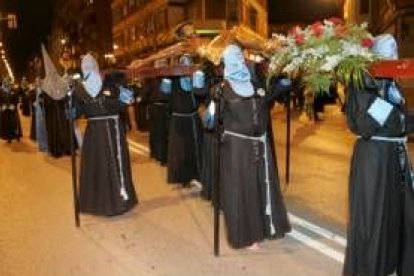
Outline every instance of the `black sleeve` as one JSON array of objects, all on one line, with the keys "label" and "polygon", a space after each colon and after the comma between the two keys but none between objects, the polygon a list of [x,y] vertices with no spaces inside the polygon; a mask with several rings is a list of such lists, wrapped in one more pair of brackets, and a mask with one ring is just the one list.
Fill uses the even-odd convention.
[{"label": "black sleeve", "polygon": [[282,77],[273,77],[269,80],[268,87],[268,92],[266,95],[268,101],[276,101],[280,103],[286,103],[288,99],[289,93],[291,93],[292,89],[292,85],[291,83],[287,83],[287,79]]}]

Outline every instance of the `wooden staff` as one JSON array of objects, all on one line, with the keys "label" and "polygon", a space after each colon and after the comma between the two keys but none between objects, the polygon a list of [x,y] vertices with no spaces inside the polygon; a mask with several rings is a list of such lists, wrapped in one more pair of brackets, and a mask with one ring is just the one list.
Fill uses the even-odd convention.
[{"label": "wooden staff", "polygon": [[291,92],[290,90],[287,94],[287,98],[285,106],[286,108],[286,165],[286,169],[285,174],[286,184],[290,184],[290,162],[291,142],[291,109],[290,105],[291,99]]},{"label": "wooden staff", "polygon": [[75,224],[78,229],[80,226],[80,215],[78,193],[78,187],[77,168],[76,155],[75,144],[74,125],[75,121],[72,113],[74,108],[73,101],[73,90],[71,89],[68,94],[69,99],[68,106],[68,112],[69,126],[70,136],[71,158],[72,180],[73,199],[74,205]]},{"label": "wooden staff", "polygon": [[216,104],[215,117],[215,141],[216,141],[214,149],[214,201],[213,199],[214,205],[214,254],[217,258],[220,253],[220,206],[221,208],[220,199],[220,158],[220,152],[222,123],[221,105],[222,97],[222,90],[221,86],[216,90],[215,100]]}]

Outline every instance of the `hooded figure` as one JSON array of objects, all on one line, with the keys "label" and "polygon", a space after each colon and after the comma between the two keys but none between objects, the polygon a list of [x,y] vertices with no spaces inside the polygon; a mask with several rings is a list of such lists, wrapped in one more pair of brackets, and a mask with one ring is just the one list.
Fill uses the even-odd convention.
[{"label": "hooded figure", "polygon": [[45,93],[40,94],[40,100],[43,104],[45,121],[47,133],[47,148],[50,155],[56,158],[71,154],[71,142],[70,144],[71,135],[75,135],[70,133],[69,122],[66,115],[67,101],[68,84],[58,73],[54,65],[45,48],[42,45],[42,51],[45,69],[45,77],[42,83],[42,89]]},{"label": "hooded figure", "polygon": [[150,98],[150,92],[145,82],[137,81],[139,80],[134,80],[133,84],[130,86],[134,92],[134,98],[135,96],[134,105],[134,112],[135,122],[138,130],[145,132],[149,130],[150,118],[149,102]]},{"label": "hooded figure", "polygon": [[[193,180],[199,180],[201,168],[201,153],[200,148],[202,140],[202,126],[200,117],[198,112],[199,104],[199,99],[194,90],[192,78],[188,76],[172,78],[164,81],[164,85],[166,88],[169,81],[171,88],[171,104],[172,116],[170,124],[168,144],[168,183],[180,183],[185,187]],[[192,58],[188,55],[183,55],[179,61],[181,66],[189,66],[193,63]]]},{"label": "hooded figure", "polygon": [[[277,168],[272,156],[268,135],[269,111],[270,102],[278,95],[275,90],[268,94],[262,87],[255,88],[251,81],[251,76],[245,62],[241,48],[237,45],[232,44],[226,48],[223,55],[224,65],[224,81],[221,87],[222,91],[221,101],[223,126],[224,130],[221,147],[221,163],[220,182],[222,194],[222,204],[227,232],[228,241],[233,248],[258,247],[258,243],[265,239],[282,238],[290,229],[287,213],[279,183]],[[289,84],[279,88],[289,90]]]},{"label": "hooded figure", "polygon": [[31,106],[32,119],[30,137],[32,140],[37,142],[40,151],[48,152],[47,133],[45,121],[45,110],[43,101],[44,99],[45,93],[42,89],[42,81],[38,76],[35,81],[35,85],[34,89],[29,92],[29,102]]},{"label": "hooded figure", "polygon": [[120,80],[120,72],[109,73],[103,82],[100,75],[98,65],[94,58],[90,55],[86,55],[82,60],[82,71],[84,78],[82,82],[75,85],[74,100],[77,117],[82,116],[88,120],[84,136],[81,155],[80,184],[80,212],[103,216],[119,215],[129,210],[137,204],[137,198],[132,179],[129,153],[123,124],[120,119],[120,114],[132,100],[132,92],[124,87]]},{"label": "hooded figure", "polygon": [[29,86],[26,78],[24,77],[23,77],[19,87],[17,93],[20,99],[21,105],[22,115],[27,117],[30,116],[31,112],[31,108],[29,98]]},{"label": "hooded figure", "polygon": [[11,84],[9,79],[4,79],[2,85],[0,92],[0,138],[7,141],[9,144],[13,139],[19,141],[22,136],[22,132],[20,118],[17,107],[18,107],[19,99],[18,95],[14,93],[11,88]]},{"label": "hooded figure", "polygon": [[[404,95],[394,79],[375,79],[370,76],[366,75],[364,81],[364,89],[359,89],[353,86],[348,87],[347,96],[346,112],[349,129],[357,136],[351,161],[349,181],[349,212],[348,239],[344,269],[344,275],[351,276],[363,275],[368,276],[380,276],[391,275],[397,271],[397,275],[404,276],[414,276],[414,196],[413,175],[406,144],[408,133],[413,131],[412,127],[413,119],[407,116],[404,111]],[[374,52],[386,59],[396,59],[398,56],[396,40],[390,35],[381,35],[375,39]]]}]

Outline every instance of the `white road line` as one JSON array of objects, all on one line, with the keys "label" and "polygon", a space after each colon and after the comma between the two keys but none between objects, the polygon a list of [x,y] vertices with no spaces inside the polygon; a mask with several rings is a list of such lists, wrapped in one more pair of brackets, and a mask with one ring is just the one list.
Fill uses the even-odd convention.
[{"label": "white road line", "polygon": [[322,237],[332,241],[346,248],[347,242],[345,238],[338,235],[313,223],[289,213],[289,218],[292,223],[304,228],[308,230],[321,236]]},{"label": "white road line", "polygon": [[148,153],[150,152],[149,148],[139,143],[137,143],[133,141],[130,139],[128,139],[128,143],[136,148],[137,148],[144,151]]},{"label": "white road line", "polygon": [[340,263],[344,263],[344,259],[345,257],[343,253],[339,252],[320,242],[296,230],[292,229],[292,230],[288,235],[293,238],[302,243],[313,249],[334,260]]},{"label": "white road line", "polygon": [[148,156],[148,155],[147,153],[143,151],[130,146],[129,145],[129,150],[137,154],[144,156]]}]

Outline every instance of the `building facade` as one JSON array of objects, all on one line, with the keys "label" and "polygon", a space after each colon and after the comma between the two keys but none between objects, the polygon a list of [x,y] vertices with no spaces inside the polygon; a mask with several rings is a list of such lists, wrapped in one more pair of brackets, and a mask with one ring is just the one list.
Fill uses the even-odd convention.
[{"label": "building facade", "polygon": [[414,57],[414,0],[346,0],[345,2],[344,15],[348,22],[353,22],[360,23],[365,21],[369,23],[371,29],[374,34],[386,33],[390,33],[394,35],[399,43],[400,55],[402,57]]},{"label": "building facade", "polygon": [[112,52],[112,44],[113,46],[111,31],[112,24],[111,15],[111,0],[74,0],[70,1],[62,0],[56,0],[55,5],[55,10],[51,33],[48,47],[52,57],[56,61],[63,67],[79,67],[79,60],[80,56],[88,52],[94,53],[102,65],[105,60],[105,55]]},{"label": "building facade", "polygon": [[112,32],[114,44],[114,53],[121,65],[126,65],[134,59],[146,56],[175,42],[174,32],[174,28],[179,24],[186,21],[191,21],[194,25],[198,34],[202,36],[214,36],[218,34],[222,31],[230,28],[235,25],[242,24],[247,26],[262,36],[266,37],[268,33],[267,12],[267,0],[211,0],[113,0],[111,5],[113,22]]}]

